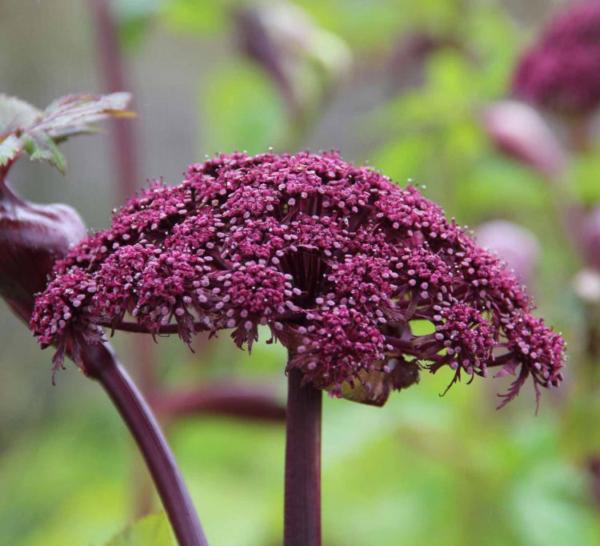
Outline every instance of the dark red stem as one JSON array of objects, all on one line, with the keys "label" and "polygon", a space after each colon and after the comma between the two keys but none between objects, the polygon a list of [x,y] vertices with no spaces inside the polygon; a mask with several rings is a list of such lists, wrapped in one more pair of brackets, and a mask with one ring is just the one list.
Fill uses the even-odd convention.
[{"label": "dark red stem", "polygon": [[303,374],[298,370],[291,369],[288,375],[288,398],[286,428],[285,491],[284,530],[284,546],[321,546],[320,488],[320,471],[322,392],[309,384],[302,385]]},{"label": "dark red stem", "polygon": [[153,415],[141,394],[124,369],[118,362],[110,349],[105,345],[98,344],[85,347],[82,353],[82,360],[86,374],[99,381],[117,408],[132,434],[145,460],[155,484],[180,546],[207,546],[207,541],[190,497],[179,471],[172,453]]},{"label": "dark red stem", "polygon": [[228,385],[207,385],[207,386],[185,391],[162,392],[156,393],[150,400],[152,406],[158,415],[168,420],[175,418],[190,416],[209,415],[228,416],[246,420],[279,423],[284,421],[286,416],[285,406],[267,389],[257,387]]}]

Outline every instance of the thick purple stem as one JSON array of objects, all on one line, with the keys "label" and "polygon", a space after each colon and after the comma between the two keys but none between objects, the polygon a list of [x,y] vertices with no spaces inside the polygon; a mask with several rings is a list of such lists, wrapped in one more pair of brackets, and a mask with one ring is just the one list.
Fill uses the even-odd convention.
[{"label": "thick purple stem", "polygon": [[309,384],[302,385],[302,374],[299,370],[293,369],[288,372],[288,399],[286,429],[285,492],[284,534],[284,546],[321,546],[320,486],[321,417],[322,409],[322,392]]},{"label": "thick purple stem", "polygon": [[180,546],[207,546],[207,541],[190,497],[179,471],[172,453],[156,421],[141,394],[126,372],[106,345],[85,346],[82,352],[83,365],[87,375],[99,381],[117,408],[137,443],[153,479]]}]

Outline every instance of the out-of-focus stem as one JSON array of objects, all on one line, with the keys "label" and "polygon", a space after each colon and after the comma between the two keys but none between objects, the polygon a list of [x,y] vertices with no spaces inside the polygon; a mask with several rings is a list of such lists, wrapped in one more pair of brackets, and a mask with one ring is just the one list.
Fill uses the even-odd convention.
[{"label": "out-of-focus stem", "polygon": [[[95,27],[99,74],[106,92],[113,92],[129,90],[125,65],[118,34],[118,28],[111,9],[110,0],[90,0],[90,6]],[[115,189],[116,201],[121,203],[133,195],[140,180],[140,175],[137,140],[134,124],[129,120],[112,120],[111,142],[116,184]],[[157,389],[155,352],[150,338],[138,338],[133,340],[132,345],[135,361],[138,365],[140,390],[148,395]],[[138,516],[149,512],[151,507],[151,498],[144,498],[148,488],[138,473],[134,481],[134,510]]]},{"label": "out-of-focus stem", "polygon": [[[118,34],[118,29],[112,14],[109,0],[90,0],[90,4],[96,29],[98,58],[101,78],[106,92],[124,91],[129,89]],[[135,126],[128,120],[124,120],[112,119],[113,129],[112,147],[117,179],[117,194],[120,202],[126,199],[135,192],[139,177],[138,150],[136,144]]]},{"label": "out-of-focus stem", "polygon": [[190,497],[179,471],[172,453],[152,413],[137,388],[124,369],[117,361],[113,353],[106,345],[98,344],[84,347],[81,354],[85,373],[99,382],[112,400],[132,434],[145,460],[155,484],[180,546],[207,546],[207,541]]},{"label": "out-of-focus stem", "polygon": [[302,372],[293,368],[288,375],[288,398],[286,428],[284,535],[284,546],[321,546],[320,483],[322,392],[309,384],[302,385]]},{"label": "out-of-focus stem", "polygon": [[279,423],[284,421],[286,416],[285,406],[277,400],[276,396],[267,389],[257,387],[228,385],[209,385],[191,390],[155,393],[151,401],[152,406],[158,415],[167,421],[174,418],[203,415],[209,415],[228,416],[246,420]]},{"label": "out-of-focus stem", "polygon": [[[119,41],[117,24],[111,11],[110,0],[90,0],[90,4],[96,29],[99,72],[106,92],[115,92],[131,89],[127,81],[125,65]],[[130,120],[112,119],[112,153],[116,177],[115,193],[119,202],[123,202],[133,195],[141,178],[139,164],[138,149],[135,126]],[[139,339],[134,342],[134,348],[137,359],[141,364],[140,376],[142,390],[147,392],[154,388],[155,382],[154,365],[155,361],[152,343],[150,339]]]},{"label": "out-of-focus stem", "polygon": [[570,149],[574,153],[584,153],[590,150],[591,146],[590,137],[589,116],[577,116],[567,120],[567,143]]},{"label": "out-of-focus stem", "polygon": [[[96,29],[99,71],[106,92],[124,91],[129,89],[123,57],[119,40],[117,24],[111,11],[110,0],[90,0],[90,4]],[[123,202],[135,193],[137,184],[141,177],[139,166],[137,141],[134,124],[129,120],[112,119],[112,152],[115,169],[116,181],[115,193],[119,202]],[[155,387],[156,382],[155,373],[155,356],[151,340],[142,338],[134,341],[134,348],[136,359],[140,364],[140,375],[141,387],[144,392],[151,392]]]}]

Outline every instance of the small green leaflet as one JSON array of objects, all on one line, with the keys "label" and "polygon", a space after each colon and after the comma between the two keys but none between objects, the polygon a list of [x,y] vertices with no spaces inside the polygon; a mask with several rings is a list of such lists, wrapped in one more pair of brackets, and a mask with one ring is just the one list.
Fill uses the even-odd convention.
[{"label": "small green leaflet", "polygon": [[22,138],[22,147],[24,151],[29,154],[31,160],[43,160],[47,161],[58,169],[63,174],[65,174],[66,168],[66,160],[53,139],[45,132],[36,131],[31,133],[25,133]]}]

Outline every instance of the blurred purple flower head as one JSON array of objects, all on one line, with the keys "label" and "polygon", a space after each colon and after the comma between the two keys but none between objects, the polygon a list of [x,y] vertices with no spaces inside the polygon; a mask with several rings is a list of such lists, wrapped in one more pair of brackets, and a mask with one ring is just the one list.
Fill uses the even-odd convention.
[{"label": "blurred purple flower head", "polygon": [[600,0],[589,0],[584,2],[577,2],[567,8],[550,21],[535,44],[523,55],[514,74],[513,89],[516,95],[541,107],[566,115],[585,115],[596,109],[600,103]]},{"label": "blurred purple flower head", "polygon": [[72,246],[86,236],[86,229],[77,212],[69,206],[60,204],[42,205],[26,201],[14,194],[5,181],[0,181],[0,295],[20,318],[28,322],[34,307],[34,295],[44,289],[57,259],[64,258]]},{"label": "blurred purple flower head", "polygon": [[538,240],[532,232],[527,229],[508,221],[494,220],[480,225],[476,230],[478,243],[484,248],[494,253],[506,263],[520,281],[526,284],[530,284],[539,257],[540,247]]},{"label": "blurred purple flower head", "polygon": [[445,366],[455,371],[451,385],[463,376],[485,376],[491,367],[516,377],[501,405],[513,398],[528,377],[532,377],[537,395],[541,386],[557,386],[562,379],[563,339],[530,314],[530,302],[518,283],[497,258],[482,249],[437,206],[423,197],[414,187],[401,189],[376,171],[347,164],[336,153],[313,154],[305,152],[294,155],[263,154],[253,157],[238,153],[191,165],[182,184],[172,187],[156,183],[132,199],[114,216],[111,228],[83,240],[56,268],[55,277],[37,301],[31,325],[43,346],[57,344],[58,354],[86,339],[101,338],[101,326],[157,334],[175,332],[188,344],[195,331],[231,329],[236,344],[251,347],[262,324],[289,350],[288,368],[300,369],[306,381],[333,394],[373,404],[383,404],[391,391],[414,384],[422,367],[434,372]]},{"label": "blurred purple flower head", "polygon": [[534,109],[526,104],[516,101],[503,101],[494,104],[485,110],[483,119],[485,128],[490,138],[496,147],[505,154],[551,178],[560,175],[564,168],[566,161],[564,152],[557,138],[540,114]]},{"label": "blurred purple flower head", "polygon": [[576,274],[573,280],[573,287],[576,294],[583,302],[596,306],[600,303],[600,274],[597,270],[586,268],[584,268]]}]

